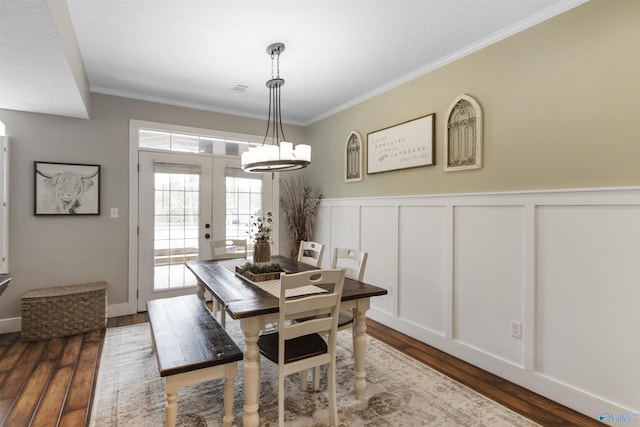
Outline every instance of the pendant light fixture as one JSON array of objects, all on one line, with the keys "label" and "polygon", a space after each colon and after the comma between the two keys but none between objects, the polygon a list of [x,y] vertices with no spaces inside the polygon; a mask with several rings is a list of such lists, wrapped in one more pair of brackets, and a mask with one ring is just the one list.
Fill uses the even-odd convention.
[{"label": "pendant light fixture", "polygon": [[[273,43],[267,47],[267,53],[271,56],[272,68],[272,78],[265,83],[269,90],[269,109],[267,123],[267,127],[262,145],[251,147],[241,155],[241,168],[248,172],[278,172],[295,170],[303,168],[310,164],[311,156],[311,146],[304,144],[299,144],[295,146],[290,142],[286,142],[281,120],[280,89],[286,82],[279,75],[279,58],[285,47],[284,43]],[[266,143],[269,138],[271,143]]]}]

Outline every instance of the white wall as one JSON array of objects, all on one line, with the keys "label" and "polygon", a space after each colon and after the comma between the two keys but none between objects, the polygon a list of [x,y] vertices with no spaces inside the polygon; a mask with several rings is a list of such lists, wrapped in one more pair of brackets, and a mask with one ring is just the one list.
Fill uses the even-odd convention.
[{"label": "white wall", "polygon": [[[387,289],[388,296],[374,298],[368,315],[374,319],[597,419],[602,412],[618,413],[622,411],[640,414],[640,340],[637,333],[640,314],[640,187],[602,189],[343,199],[326,199],[322,201],[314,240],[328,244],[322,265],[327,267],[334,247],[345,246],[370,252],[364,280]],[[511,337],[510,321],[522,322],[522,338]]]}]

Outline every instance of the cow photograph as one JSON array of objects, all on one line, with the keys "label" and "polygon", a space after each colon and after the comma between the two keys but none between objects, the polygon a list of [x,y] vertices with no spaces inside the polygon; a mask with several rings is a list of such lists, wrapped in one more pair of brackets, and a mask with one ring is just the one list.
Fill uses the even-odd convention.
[{"label": "cow photograph", "polygon": [[35,187],[35,215],[100,215],[99,195],[100,191],[100,165],[94,165],[41,162],[35,161],[34,165]]}]

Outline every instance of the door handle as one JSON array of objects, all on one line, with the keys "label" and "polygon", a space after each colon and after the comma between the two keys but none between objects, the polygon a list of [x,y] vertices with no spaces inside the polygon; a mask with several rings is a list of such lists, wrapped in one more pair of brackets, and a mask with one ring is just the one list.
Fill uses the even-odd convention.
[{"label": "door handle", "polygon": [[211,237],[211,236],[208,232],[207,235],[206,233],[204,237],[207,239],[210,239]]},{"label": "door handle", "polygon": [[211,227],[209,223],[206,223],[205,226],[206,229],[209,229]]}]

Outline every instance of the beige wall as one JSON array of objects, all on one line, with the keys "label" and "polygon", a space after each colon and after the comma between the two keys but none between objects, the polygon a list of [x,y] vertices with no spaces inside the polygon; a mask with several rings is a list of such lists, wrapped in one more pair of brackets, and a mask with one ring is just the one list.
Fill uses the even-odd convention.
[{"label": "beige wall", "polygon": [[[313,163],[307,171],[309,182],[327,198],[394,195],[640,185],[640,2],[636,0],[594,0],[545,22],[307,127],[305,140],[313,146]],[[435,166],[365,175],[362,182],[345,184],[343,180],[344,144],[351,129],[359,131],[366,143],[367,133],[431,113],[436,113]],[[480,102],[484,115],[484,168],[477,170],[445,173],[443,169],[443,135],[445,115],[452,101],[461,94],[469,94]]]},{"label": "beige wall", "polygon": [[[193,127],[262,135],[266,125],[264,121],[92,93],[91,98],[91,120],[86,120],[0,109],[0,121],[5,124],[7,134],[11,137],[10,204],[10,271],[13,281],[0,299],[0,320],[20,316],[20,298],[26,291],[37,288],[102,280],[107,281],[109,304],[126,303],[128,293],[128,169],[129,119],[160,122]],[[33,161],[101,164],[101,215],[81,217],[33,217]],[[296,141],[302,141],[303,128],[288,125],[284,130]],[[110,207],[119,207],[119,219],[109,219]]]}]

